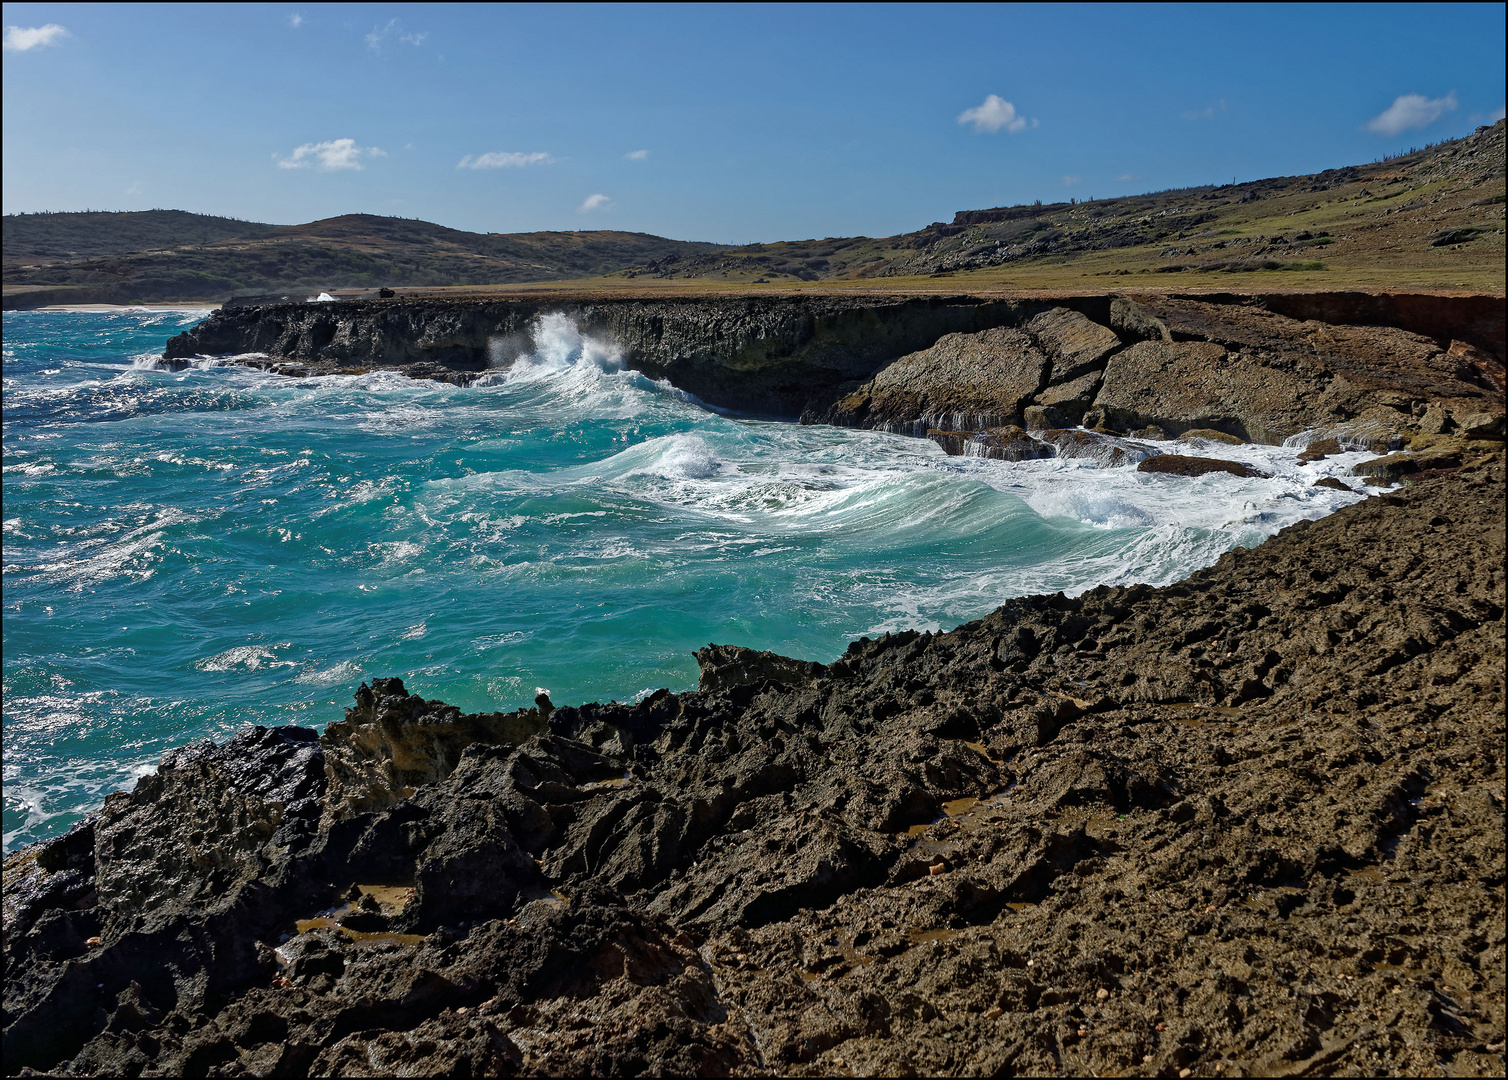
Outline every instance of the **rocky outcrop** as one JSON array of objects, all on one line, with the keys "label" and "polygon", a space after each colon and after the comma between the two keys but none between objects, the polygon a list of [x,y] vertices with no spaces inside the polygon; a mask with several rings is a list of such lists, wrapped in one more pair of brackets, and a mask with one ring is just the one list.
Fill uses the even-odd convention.
[{"label": "rocky outcrop", "polygon": [[476,742],[521,744],[546,728],[547,717],[537,708],[511,713],[463,714],[457,707],[407,694],[401,681],[378,679],[357,694],[357,708],[345,710],[345,720],[329,725],[321,741],[330,786],[325,806],[332,819],[385,809],[413,795],[417,788],[446,778],[455,768],[466,748]]},{"label": "rocky outcrop", "polygon": [[[1501,1072],[1503,1061],[1504,467],[1501,454],[1291,528],[1176,585],[1021,598],[953,632],[862,639],[825,666],[722,646],[702,650],[702,689],[549,711],[547,731],[518,712],[484,722],[409,695],[396,679],[363,688],[343,730],[260,729],[181,752],[69,834],[5,860],[5,1067],[82,1075],[332,1075],[362,1073],[856,1073]],[[394,802],[363,809],[348,796],[349,775],[379,776]]]},{"label": "rocky outcrop", "polygon": [[[1191,426],[1216,427],[1242,437],[1268,441],[1325,424],[1378,425],[1406,434],[1420,429],[1424,412],[1501,417],[1503,385],[1501,298],[1316,294],[1123,297],[1098,294],[1044,300],[949,297],[847,296],[627,299],[585,295],[516,300],[402,299],[226,308],[169,341],[163,357],[172,366],[198,355],[232,355],[293,375],[386,368],[462,384],[489,368],[508,365],[530,342],[537,318],[553,310],[572,314],[585,331],[609,337],[624,348],[625,363],[725,408],[924,434],[928,427],[956,429],[1014,424],[1034,429],[1105,423],[1130,431],[1156,425],[1172,436]],[[1220,346],[1223,378],[1163,401],[1160,391],[1133,384],[1152,369],[1212,351],[1163,348],[1191,344]],[[1031,386],[1039,355],[1051,362]],[[1102,384],[1112,370],[1122,376],[1108,389]]]},{"label": "rocky outcrop", "polygon": [[1228,460],[1173,454],[1160,454],[1142,460],[1137,466],[1137,471],[1144,473],[1192,477],[1204,476],[1213,473],[1222,473],[1244,478],[1267,478],[1267,475],[1238,462]]},{"label": "rocky outcrop", "polygon": [[[1400,444],[1413,435],[1465,430],[1488,433],[1501,429],[1502,397],[1484,356],[1401,329],[1383,326],[1343,326],[1293,319],[1249,302],[1218,303],[1179,297],[1116,298],[1110,304],[1109,328],[1072,309],[1054,308],[1032,317],[1021,336],[952,335],[933,348],[900,359],[837,403],[823,417],[832,422],[915,432],[935,429],[947,435],[936,440],[950,452],[975,452],[986,431],[1009,423],[1033,432],[1085,427],[1161,440],[1189,435],[1245,442],[1278,443],[1307,432],[1369,445]],[[1030,396],[1017,396],[1039,369],[1042,382]],[[1034,455],[1006,452],[1011,459]]]},{"label": "rocky outcrop", "polygon": [[977,333],[945,335],[931,347],[896,360],[857,391],[839,400],[826,415],[834,423],[914,434],[929,428],[974,429],[1019,424],[1022,406],[1041,388],[1054,362],[1037,348],[1034,339],[1021,329],[999,328]]},{"label": "rocky outcrop", "polygon": [[[573,316],[584,332],[609,338],[623,348],[626,364],[725,408],[792,417],[828,406],[844,385],[858,383],[901,356],[933,346],[943,335],[1019,325],[1044,306],[1039,302],[992,301],[971,297],[760,297],[629,300],[563,296],[534,300],[402,299],[249,307],[221,311],[167,342],[163,360],[170,365],[200,355],[264,355],[274,361],[299,363],[308,374],[372,368],[411,369],[421,364],[420,377],[465,378],[511,361],[530,344],[537,319],[560,310]],[[1105,305],[1104,298],[1088,297],[1077,302],[1092,311]]]}]

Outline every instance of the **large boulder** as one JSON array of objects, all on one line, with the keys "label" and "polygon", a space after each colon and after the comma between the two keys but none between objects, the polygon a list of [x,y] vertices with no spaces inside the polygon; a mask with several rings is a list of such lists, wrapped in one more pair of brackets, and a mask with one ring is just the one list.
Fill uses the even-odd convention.
[{"label": "large boulder", "polygon": [[1035,316],[1027,325],[1027,329],[1040,348],[1053,361],[1048,380],[1048,386],[1066,383],[1103,369],[1105,359],[1123,343],[1112,330],[1091,320],[1082,313],[1058,306]]},{"label": "large boulder", "polygon": [[1253,469],[1241,463],[1229,460],[1170,454],[1161,454],[1143,459],[1137,466],[1137,472],[1188,477],[1197,477],[1217,472],[1244,478],[1265,478],[1269,475]]},{"label": "large boulder", "polygon": [[975,429],[1021,423],[1021,410],[1043,384],[1051,362],[1026,332],[1012,328],[997,328],[975,333],[952,333],[944,336],[931,347],[902,357],[879,372],[872,380],[838,401],[826,418],[832,422],[852,426],[923,434],[928,428]]},{"label": "large boulder", "polygon": [[1056,456],[1051,446],[1030,436],[1020,426],[1007,425],[979,430],[952,430],[928,429],[927,437],[938,444],[949,455],[1016,461],[1048,458]]},{"label": "large boulder", "polygon": [[[1229,424],[1208,425],[1258,441],[1273,442],[1311,428],[1342,435],[1350,428],[1411,433],[1426,425],[1440,426],[1444,416],[1501,410],[1499,393],[1473,367],[1429,337],[1392,327],[1339,325],[1289,318],[1252,303],[1213,303],[1177,297],[1153,297],[1140,300],[1137,311],[1165,327],[1171,340],[1161,349],[1151,340],[1112,356],[1098,406],[1107,408],[1109,417],[1130,424],[1155,423],[1167,430],[1182,431],[1188,420],[1202,414],[1224,416]],[[1142,387],[1139,407],[1128,400],[1129,379],[1155,368],[1189,381],[1187,392],[1168,398],[1161,390],[1167,378]],[[1219,346],[1226,354],[1222,359],[1209,346]],[[1177,346],[1204,345],[1195,351]]]},{"label": "large boulder", "polygon": [[1223,346],[1208,342],[1169,342],[1147,341],[1138,343],[1112,357],[1094,403],[1105,425],[1128,432],[1154,425],[1175,436],[1191,429],[1214,429],[1252,441],[1276,441],[1307,426],[1288,416],[1301,395],[1297,381],[1229,354]]}]

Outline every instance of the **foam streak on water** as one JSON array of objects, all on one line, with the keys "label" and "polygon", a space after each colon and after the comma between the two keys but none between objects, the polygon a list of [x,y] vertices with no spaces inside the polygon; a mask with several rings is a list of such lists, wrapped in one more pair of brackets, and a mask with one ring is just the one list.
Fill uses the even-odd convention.
[{"label": "foam streak on water", "polygon": [[1301,518],[1317,518],[1360,496],[1311,487],[1319,475],[1342,473],[1361,453],[1300,467],[1291,448],[1206,447],[1276,474],[1272,480],[1158,477],[1066,459],[1011,463],[945,456],[931,442],[901,436],[739,419],[707,409],[682,392],[625,369],[614,345],[585,337],[563,316],[544,320],[529,343],[496,342],[498,370],[466,389],[382,373],[301,380],[210,362],[172,373],[149,365],[165,339],[199,316],[172,312],[6,313],[4,318],[4,836],[6,848],[58,831],[176,745],[253,723],[328,723],[362,679],[398,673],[414,691],[471,709],[520,707],[545,686],[559,703],[631,697],[657,687],[695,685],[694,649],[715,640],[828,661],[857,636],[904,628],[951,628],[1017,595],[1139,581],[1166,583]]}]

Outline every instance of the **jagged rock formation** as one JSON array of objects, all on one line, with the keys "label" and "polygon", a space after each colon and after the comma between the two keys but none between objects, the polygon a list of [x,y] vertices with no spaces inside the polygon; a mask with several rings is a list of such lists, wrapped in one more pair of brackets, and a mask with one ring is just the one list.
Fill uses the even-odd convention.
[{"label": "jagged rock formation", "polygon": [[417,300],[262,306],[222,311],[168,342],[164,361],[178,365],[197,355],[230,355],[289,374],[305,375],[383,367],[463,384],[488,367],[505,366],[530,345],[534,321],[551,310],[569,311],[586,332],[607,336],[623,347],[625,363],[718,405],[753,412],[924,434],[928,428],[963,431],[1010,425],[1057,431],[1082,422],[1123,433],[1155,427],[1165,436],[1211,428],[1246,440],[1275,441],[1304,430],[1348,425],[1385,443],[1389,434],[1427,433],[1426,411],[1457,416],[1502,414],[1504,313],[1501,299],[1333,294],[1179,297],[1094,294],[1052,300],[842,296],[620,300]]},{"label": "jagged rock formation", "polygon": [[1504,468],[1501,454],[1294,527],[1179,584],[1022,599],[953,632],[864,639],[826,666],[721,646],[702,651],[702,688],[638,701],[474,716],[408,695],[399,680],[377,680],[322,738],[302,729],[250,729],[225,745],[188,747],[67,835],[5,860],[5,1066],[82,1074],[346,1075],[374,1073],[666,1074],[1347,1072],[1501,1072],[1504,1034]]},{"label": "jagged rock formation", "polygon": [[222,310],[167,343],[164,360],[172,365],[197,355],[234,355],[276,364],[280,372],[303,375],[390,367],[418,377],[463,382],[490,368],[506,367],[529,346],[538,317],[557,310],[570,313],[584,332],[608,338],[622,347],[626,364],[720,406],[790,417],[827,405],[838,386],[869,376],[899,356],[931,345],[944,335],[1018,324],[1040,305],[972,298],[838,297],[746,297],[641,301],[596,299],[351,301],[313,305],[276,305]]},{"label": "jagged rock formation", "polygon": [[[1485,351],[1386,326],[1343,326],[1291,318],[1250,303],[1219,303],[1176,297],[1115,298],[1104,326],[1080,312],[1059,307],[1037,314],[1019,334],[952,334],[932,348],[901,358],[835,404],[821,416],[829,422],[932,435],[950,453],[968,452],[1014,460],[1039,455],[1006,425],[1023,425],[1045,443],[1061,442],[1058,432],[1081,423],[1105,433],[1137,433],[1160,440],[1195,431],[1266,444],[1314,431],[1380,447],[1452,429],[1493,430],[1486,417],[1501,414],[1500,365]],[[1035,392],[1021,392],[1036,376]]]}]

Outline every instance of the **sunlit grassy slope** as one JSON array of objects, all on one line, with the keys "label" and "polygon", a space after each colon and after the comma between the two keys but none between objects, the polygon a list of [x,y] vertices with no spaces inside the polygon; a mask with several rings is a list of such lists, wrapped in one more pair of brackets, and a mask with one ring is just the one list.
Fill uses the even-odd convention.
[{"label": "sunlit grassy slope", "polygon": [[402,292],[691,294],[741,292],[969,292],[1131,289],[1263,291],[1321,289],[1504,291],[1504,121],[1468,136],[1385,161],[1307,175],[1092,201],[965,211],[915,232],[886,238],[830,238],[730,247],[614,232],[474,234],[417,221],[354,215],[297,226],[271,226],[178,213],[6,216],[3,248],[7,305],[39,299],[222,299],[229,294],[303,290],[360,293],[388,285]]}]

